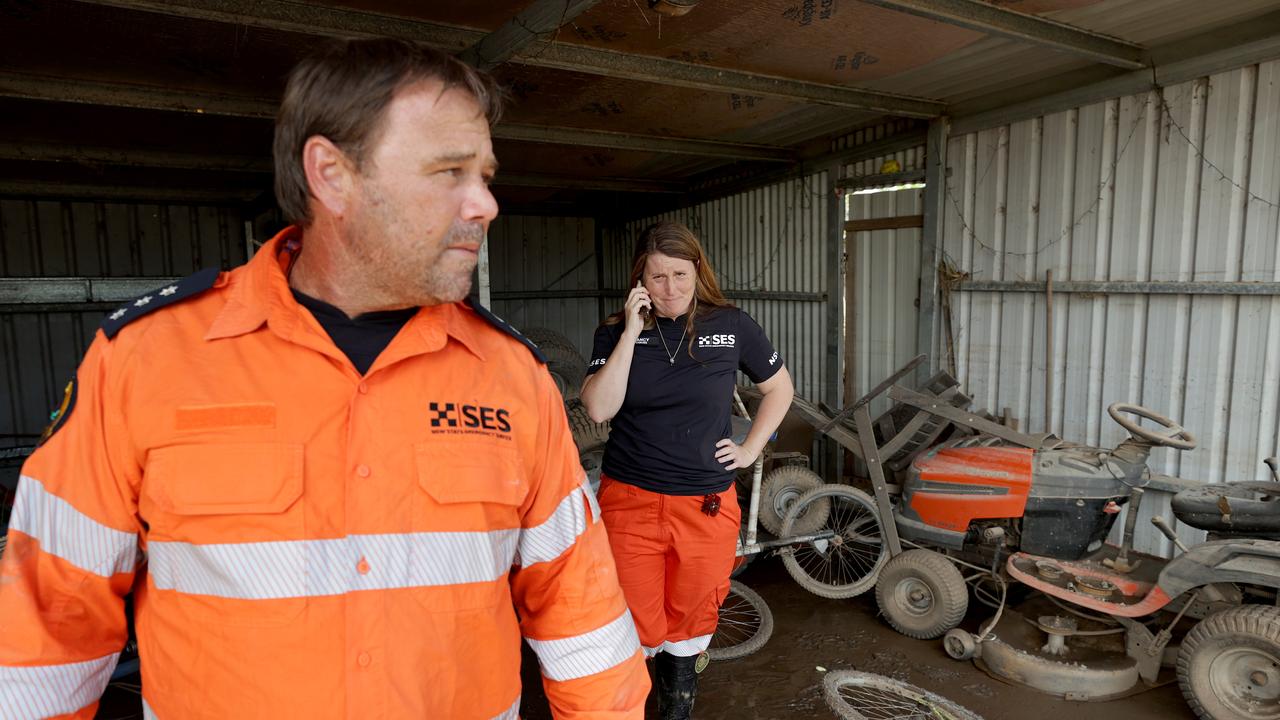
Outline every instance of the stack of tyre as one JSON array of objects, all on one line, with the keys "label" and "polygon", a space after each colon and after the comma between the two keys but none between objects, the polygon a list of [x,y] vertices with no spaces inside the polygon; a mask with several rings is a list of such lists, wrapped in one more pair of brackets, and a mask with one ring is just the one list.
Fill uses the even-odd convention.
[{"label": "stack of tyre", "polygon": [[34,449],[33,445],[0,449],[0,555],[3,554],[8,526],[11,515],[22,465]]},{"label": "stack of tyre", "polygon": [[580,460],[589,480],[593,491],[598,490],[602,458],[609,431],[608,423],[594,423],[579,398],[586,371],[587,361],[570,340],[562,334],[546,328],[531,328],[523,331],[524,335],[538,346],[548,361],[547,368],[562,396],[574,441],[578,449]]}]

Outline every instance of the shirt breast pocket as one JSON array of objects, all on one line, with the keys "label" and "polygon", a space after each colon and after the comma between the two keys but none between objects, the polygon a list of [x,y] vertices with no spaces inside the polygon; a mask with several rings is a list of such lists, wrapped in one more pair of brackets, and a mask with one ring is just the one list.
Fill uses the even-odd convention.
[{"label": "shirt breast pocket", "polygon": [[177,604],[190,613],[219,623],[271,626],[288,620],[300,613],[311,590],[308,578],[313,574],[305,535],[303,449],[301,444],[261,443],[215,443],[168,446],[150,451],[145,467],[140,511],[148,525],[149,576],[156,589],[178,591]]},{"label": "shirt breast pocket", "polygon": [[529,492],[529,482],[516,447],[480,442],[450,442],[423,442],[414,446],[418,486],[414,501],[408,572],[417,597],[430,610],[449,611],[488,608],[510,600],[505,577],[514,562],[520,536],[521,509]]}]

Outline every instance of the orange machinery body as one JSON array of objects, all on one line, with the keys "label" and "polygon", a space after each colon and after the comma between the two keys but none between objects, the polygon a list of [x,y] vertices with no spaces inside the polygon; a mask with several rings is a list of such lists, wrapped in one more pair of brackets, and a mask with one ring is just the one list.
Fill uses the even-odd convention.
[{"label": "orange machinery body", "polygon": [[973,520],[1021,518],[1024,514],[1032,484],[1033,450],[1019,447],[944,447],[915,462],[918,478],[912,478],[913,491],[909,499],[910,507],[926,525],[955,532],[965,532]]}]

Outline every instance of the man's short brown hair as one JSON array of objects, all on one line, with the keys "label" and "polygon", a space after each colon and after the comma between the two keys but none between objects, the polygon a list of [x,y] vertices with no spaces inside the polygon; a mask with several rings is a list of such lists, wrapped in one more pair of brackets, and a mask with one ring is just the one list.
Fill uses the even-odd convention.
[{"label": "man's short brown hair", "polygon": [[399,89],[422,80],[439,80],[446,89],[459,88],[472,95],[490,124],[496,123],[502,111],[502,94],[492,77],[439,50],[416,43],[393,39],[356,39],[330,42],[303,60],[291,71],[276,122],[273,148],[276,198],[288,222],[308,226],[312,219],[309,206],[310,192],[302,160],[303,147],[310,137],[319,135],[331,140],[361,168],[381,134],[386,109]]}]

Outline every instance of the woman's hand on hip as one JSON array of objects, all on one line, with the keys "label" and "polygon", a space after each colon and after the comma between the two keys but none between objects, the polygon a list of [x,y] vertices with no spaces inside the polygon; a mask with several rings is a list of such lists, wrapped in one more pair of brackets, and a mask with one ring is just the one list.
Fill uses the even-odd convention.
[{"label": "woman's hand on hip", "polygon": [[755,462],[758,454],[746,447],[735,443],[731,438],[724,438],[716,443],[717,450],[715,456],[718,461],[725,465],[725,470],[734,470],[749,467]]}]

